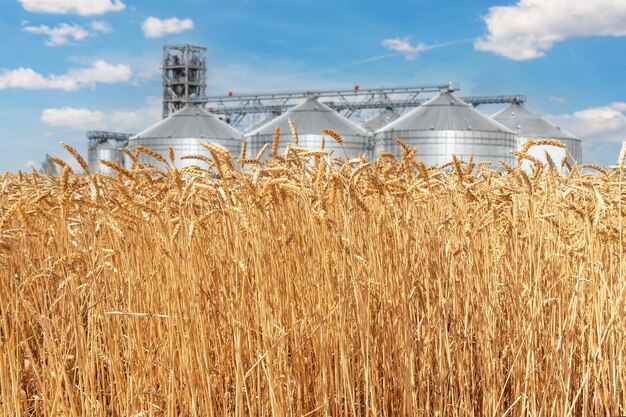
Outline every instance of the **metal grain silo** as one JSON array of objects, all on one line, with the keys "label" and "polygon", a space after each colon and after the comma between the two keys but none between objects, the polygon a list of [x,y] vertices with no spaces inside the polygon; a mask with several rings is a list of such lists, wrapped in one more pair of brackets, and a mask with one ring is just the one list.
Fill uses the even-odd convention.
[{"label": "metal grain silo", "polygon": [[400,158],[400,147],[393,141],[393,137],[398,137],[409,145],[418,147],[416,159],[421,160],[427,165],[443,164],[451,161],[454,154],[467,160],[472,153],[476,162],[489,161],[496,163],[499,159],[511,164],[514,158],[509,152],[517,148],[517,135],[502,125],[479,112],[465,102],[454,96],[447,90],[374,133],[375,157],[380,150],[390,151]]},{"label": "metal grain silo", "polygon": [[[242,134],[235,129],[200,107],[192,105],[187,106],[140,133],[130,138],[128,145],[132,148],[139,145],[152,149],[168,159],[168,148],[172,146],[176,157],[176,166],[180,167],[200,163],[196,160],[180,160],[180,157],[190,155],[199,155],[210,156],[209,152],[200,144],[203,142],[216,143],[225,147],[234,155],[239,155],[242,142]],[[140,162],[154,164],[157,162],[146,154],[140,154]]]},{"label": "metal grain silo", "polygon": [[116,171],[100,163],[99,160],[106,160],[112,162],[119,162],[123,167],[125,155],[116,141],[104,140],[104,141],[90,145],[88,152],[89,168],[92,173],[112,174],[116,174]]},{"label": "metal grain silo", "polygon": [[[314,149],[320,149],[322,141],[322,129],[326,128],[334,130],[341,135],[346,152],[349,158],[357,157],[359,153],[368,154],[368,143],[370,135],[367,131],[338,113],[326,105],[319,102],[316,98],[310,97],[305,101],[273,120],[253,131],[245,134],[250,146],[249,157],[254,157],[266,143],[272,144],[276,126],[280,127],[281,132],[278,153],[284,152],[288,143],[294,143],[288,122],[288,118],[292,119],[298,133],[299,141],[299,146]],[[325,137],[326,150],[334,150],[333,157],[344,157],[342,147],[331,138]]]},{"label": "metal grain silo", "polygon": [[119,162],[121,166],[124,166],[125,158],[125,154],[121,151],[122,147],[127,146],[128,140],[133,134],[106,131],[87,131],[87,137],[89,142],[88,149],[88,160],[89,168],[92,173],[114,174],[117,172],[98,161],[105,160],[112,162]]},{"label": "metal grain silo", "polygon": [[374,132],[384,127],[399,118],[400,114],[391,108],[387,108],[387,109],[365,121],[362,126],[370,132]]},{"label": "metal grain silo", "polygon": [[[565,144],[569,153],[568,158],[570,163],[582,161],[582,151],[581,140],[573,135],[550,123],[536,114],[528,110],[521,103],[514,103],[492,116],[492,118],[518,134],[520,141],[520,146],[530,138],[534,137],[538,139],[555,139]],[[528,151],[531,155],[539,158],[542,162],[546,162],[545,151],[549,153],[552,159],[558,164],[566,154],[564,150],[557,147],[549,146],[534,146]]]}]

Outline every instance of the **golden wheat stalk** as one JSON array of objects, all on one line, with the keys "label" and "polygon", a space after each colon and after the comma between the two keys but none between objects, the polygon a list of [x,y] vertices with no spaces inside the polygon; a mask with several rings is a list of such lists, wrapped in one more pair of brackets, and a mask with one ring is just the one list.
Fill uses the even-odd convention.
[{"label": "golden wheat stalk", "polygon": [[290,128],[293,140],[296,145],[298,145],[299,137],[298,139],[298,134],[294,123],[290,116],[289,118],[288,116],[288,124]]},{"label": "golden wheat stalk", "polygon": [[340,134],[334,130],[326,128],[324,128],[323,130],[322,128],[322,133],[329,136],[335,140],[338,144],[343,144],[343,140]]},{"label": "golden wheat stalk", "polygon": [[546,145],[552,146],[564,149],[566,149],[566,145],[564,143],[554,139],[539,139],[541,140],[536,140],[533,142],[533,146]]},{"label": "golden wheat stalk", "polygon": [[129,171],[124,168],[120,165],[116,163],[114,163],[108,160],[100,159],[99,161],[101,164],[106,166],[114,170],[118,173],[128,178],[129,179],[134,180],[133,174]]},{"label": "golden wheat stalk", "polygon": [[543,170],[544,164],[537,158],[525,152],[517,151],[514,150],[510,153],[517,157],[518,162],[518,166],[521,161],[521,160],[525,159],[533,163],[533,171],[535,172],[539,172]]},{"label": "golden wheat stalk", "polygon": [[535,145],[536,144],[536,140],[535,137],[531,137],[523,144],[520,150],[520,153],[527,153],[529,149]]},{"label": "golden wheat stalk", "polygon": [[240,153],[240,157],[239,155],[240,160],[246,158],[247,143],[248,142],[244,140],[242,143]]},{"label": "golden wheat stalk", "polygon": [[137,156],[126,147],[121,148],[125,155],[132,161],[132,165],[131,169],[137,169],[142,166],[141,165]]},{"label": "golden wheat stalk", "polygon": [[276,126],[274,134],[270,156],[275,157],[273,156],[277,155],[278,148],[280,137],[281,130],[279,126]]},{"label": "golden wheat stalk", "polygon": [[598,165],[594,164],[582,164],[581,166],[580,164],[580,168],[584,168],[596,170],[604,175],[608,175],[608,171],[604,168]]},{"label": "golden wheat stalk", "polygon": [[269,147],[269,143],[266,143],[258,153],[255,159],[260,160],[261,160],[264,154],[268,148]]},{"label": "golden wheat stalk", "polygon": [[79,153],[71,146],[61,141],[60,143],[74,158],[79,164],[84,171],[85,173],[89,174],[90,170],[88,165]]},{"label": "golden wheat stalk", "polygon": [[167,160],[161,155],[155,151],[149,148],[145,147],[141,145],[137,145],[136,147],[135,145],[135,150],[140,153],[143,153],[153,158],[154,159],[167,165]]},{"label": "golden wheat stalk", "polygon": [[243,158],[245,159],[240,159],[239,162],[241,166],[250,165],[260,165],[261,163],[262,162],[258,159],[254,158]]},{"label": "golden wheat stalk", "polygon": [[69,165],[67,163],[59,158],[52,156],[48,156],[48,160],[58,165],[63,169],[64,168]]}]

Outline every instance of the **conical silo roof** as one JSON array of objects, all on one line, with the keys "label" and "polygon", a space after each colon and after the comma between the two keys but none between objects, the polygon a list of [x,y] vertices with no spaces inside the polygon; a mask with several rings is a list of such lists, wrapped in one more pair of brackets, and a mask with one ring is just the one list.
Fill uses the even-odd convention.
[{"label": "conical silo roof", "polygon": [[490,132],[512,132],[507,128],[476,110],[471,105],[456,97],[449,92],[445,91],[420,106],[380,129],[377,132],[396,131],[424,131],[428,130],[447,131],[464,131],[468,130]]},{"label": "conical silo roof", "polygon": [[388,108],[383,111],[367,120],[363,123],[363,127],[369,131],[372,132],[376,131],[394,121],[400,117],[400,114],[392,109]]},{"label": "conical silo roof", "polygon": [[[202,146],[202,142],[210,142],[219,144],[229,150],[234,156],[240,152],[243,137],[241,133],[205,110],[195,105],[189,105],[129,139],[129,146],[133,148],[140,145],[151,149],[168,159],[170,147],[174,152],[176,159],[176,163],[178,167],[194,164],[198,161],[181,158],[187,156],[200,155],[209,156],[209,151]],[[155,163],[151,157],[142,153],[138,156],[141,163]]]},{"label": "conical silo roof", "polygon": [[353,122],[344,117],[331,108],[317,100],[316,98],[310,97],[305,101],[264,125],[255,130],[249,132],[246,136],[267,135],[273,135],[276,126],[279,126],[281,130],[281,136],[291,136],[288,118],[291,118],[296,128],[299,135],[304,135],[311,134],[320,135],[323,128],[335,130],[341,135],[368,136],[368,132]]},{"label": "conical silo roof", "polygon": [[193,105],[189,105],[136,135],[131,138],[131,140],[146,139],[182,139],[186,138],[205,139],[209,141],[217,139],[234,139],[239,140],[243,137],[241,133],[202,108]]},{"label": "conical silo roof", "polygon": [[255,123],[244,131],[244,135],[250,132],[252,132],[265,125],[271,121],[276,119],[276,118],[280,116],[280,113],[276,114],[271,114],[266,117],[262,120],[256,123]]},{"label": "conical silo roof", "polygon": [[570,133],[552,124],[529,110],[519,103],[513,103],[508,107],[500,111],[492,116],[493,119],[515,132],[521,137],[553,138],[572,139],[579,139]]}]

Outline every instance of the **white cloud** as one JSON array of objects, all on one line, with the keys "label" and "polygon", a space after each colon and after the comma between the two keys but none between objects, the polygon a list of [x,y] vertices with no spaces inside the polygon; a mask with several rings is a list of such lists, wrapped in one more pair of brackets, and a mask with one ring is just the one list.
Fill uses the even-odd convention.
[{"label": "white cloud", "polygon": [[405,58],[408,60],[414,60],[418,53],[423,52],[429,48],[423,43],[419,43],[415,46],[411,45],[409,37],[405,37],[403,38],[399,38],[385,39],[381,41],[381,45],[388,49],[405,54]]},{"label": "white cloud", "polygon": [[29,68],[19,68],[14,70],[8,71],[0,74],[0,90],[10,88],[16,88],[33,90],[44,89],[60,89],[68,91],[77,89],[77,84],[70,79],[64,76],[49,75],[47,78]]},{"label": "white cloud", "polygon": [[84,16],[95,15],[124,10],[125,6],[121,0],[19,0],[23,8],[30,12],[37,12],[59,14],[63,14],[72,13]]},{"label": "white cloud", "polygon": [[61,126],[79,129],[87,128],[91,126],[95,126],[101,123],[104,119],[104,113],[97,111],[92,111],[85,109],[77,109],[69,107],[62,107],[64,108],[48,109],[44,109],[41,116],[41,121],[51,126]]},{"label": "white cloud", "polygon": [[483,17],[489,34],[476,40],[473,46],[479,50],[490,51],[513,60],[527,60],[541,57],[557,43],[573,37],[592,36],[626,36],[626,0],[521,0],[513,6],[495,6],[490,8],[488,14]]},{"label": "white cloud", "polygon": [[69,70],[67,76],[76,81],[78,85],[88,85],[92,86],[96,83],[112,83],[128,81],[132,76],[132,71],[129,66],[121,64],[111,64],[103,60],[96,60],[91,67],[79,69]]},{"label": "white cloud", "polygon": [[121,64],[111,64],[103,60],[96,60],[90,67],[78,69],[70,69],[67,74],[61,75],[57,75],[51,74],[47,76],[42,75],[29,68],[20,68],[0,73],[0,90],[11,88],[27,89],[31,90],[48,89],[58,89],[68,91],[73,91],[86,86],[93,86],[97,83],[112,83],[129,81],[132,76],[132,71],[129,66]]},{"label": "white cloud", "polygon": [[99,33],[108,33],[112,31],[111,27],[107,22],[97,21],[92,21],[90,25],[91,32],[84,27],[80,25],[73,23],[72,24],[62,23],[55,27],[50,27],[46,25],[34,26],[25,26],[22,30],[29,33],[49,36],[45,44],[52,47],[67,44],[71,38],[77,41],[82,40],[89,36]]},{"label": "white cloud", "polygon": [[102,21],[92,21],[90,25],[90,27],[94,32],[105,33],[109,33],[113,30],[109,23]]},{"label": "white cloud", "polygon": [[626,139],[626,102],[613,102],[606,106],[602,107],[592,107],[569,114],[564,114],[551,116],[549,115],[545,118],[562,127],[566,130],[585,140],[604,142],[613,142],[620,143]]},{"label": "white cloud", "polygon": [[77,41],[86,38],[89,34],[89,32],[79,25],[75,24],[71,24],[61,23],[59,26],[51,28],[46,25],[34,26],[27,26],[23,28],[23,31],[35,34],[40,34],[48,36],[48,40],[46,41],[46,45],[51,46],[55,46],[67,44],[70,38],[72,38]]},{"label": "white cloud", "polygon": [[117,131],[124,131],[132,133],[137,133],[152,125],[160,120],[161,103],[159,98],[148,97],[144,107],[128,110],[120,110],[107,113],[101,111],[82,108],[76,108],[68,107],[44,109],[41,115],[41,121],[51,126],[58,127],[63,127],[79,131],[98,129]]},{"label": "white cloud", "polygon": [[142,29],[146,38],[156,38],[161,37],[167,34],[181,32],[185,30],[193,29],[193,21],[187,18],[181,20],[175,17],[167,19],[160,19],[153,17],[149,17],[142,23]]}]

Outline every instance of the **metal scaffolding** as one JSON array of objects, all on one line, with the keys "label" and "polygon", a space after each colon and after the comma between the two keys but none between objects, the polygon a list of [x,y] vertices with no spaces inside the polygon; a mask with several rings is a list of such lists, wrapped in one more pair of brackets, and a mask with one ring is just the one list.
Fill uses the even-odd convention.
[{"label": "metal scaffolding", "polygon": [[202,103],[206,102],[206,58],[207,48],[184,44],[182,45],[165,45],[163,48],[162,71],[163,99],[163,108],[162,117],[165,118],[183,107],[188,103]]},{"label": "metal scaffolding", "polygon": [[[212,96],[206,98],[206,106],[209,111],[219,116],[235,127],[243,130],[257,121],[250,116],[259,115],[274,115],[283,113],[295,105],[298,101],[312,96],[323,99],[322,102],[348,118],[357,118],[362,110],[381,110],[390,109],[400,112],[408,108],[417,107],[427,100],[419,95],[426,93],[437,93],[443,91],[453,92],[459,90],[459,85],[455,83],[429,85],[398,87],[386,87],[362,89],[356,86],[351,90],[327,90],[235,95],[230,93],[226,96]],[[463,100],[475,106],[483,104],[512,103],[523,103],[527,98],[523,95],[500,95],[496,96],[486,96],[464,97]]]},{"label": "metal scaffolding", "polygon": [[122,133],[106,131],[87,131],[87,136],[89,143],[89,149],[93,149],[97,145],[106,141],[110,140],[115,142],[119,147],[126,146],[130,137],[134,135],[129,133]]}]

